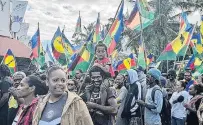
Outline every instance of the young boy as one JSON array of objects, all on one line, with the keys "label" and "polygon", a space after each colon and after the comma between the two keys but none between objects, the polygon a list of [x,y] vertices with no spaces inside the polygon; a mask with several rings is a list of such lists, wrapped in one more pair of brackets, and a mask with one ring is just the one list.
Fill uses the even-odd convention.
[{"label": "young boy", "polygon": [[102,68],[103,71],[105,71],[105,73],[110,73],[112,78],[113,77],[115,76],[113,69],[112,65],[111,67],[111,62],[109,58],[107,56],[107,49],[106,45],[102,43],[98,43],[95,48],[95,53],[97,58],[94,63],[94,66],[98,66],[98,67]]}]

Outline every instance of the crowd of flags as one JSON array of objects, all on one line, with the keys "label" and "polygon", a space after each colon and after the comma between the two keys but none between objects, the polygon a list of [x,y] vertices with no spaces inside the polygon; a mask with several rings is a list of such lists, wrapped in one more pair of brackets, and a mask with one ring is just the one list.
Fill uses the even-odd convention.
[{"label": "crowd of flags", "polygon": [[[40,36],[40,29],[38,23],[38,28],[36,32],[30,40],[32,52],[30,58],[35,65],[36,63],[39,67],[43,67],[46,63],[50,62],[59,64],[68,68],[68,71],[74,71],[80,69],[86,72],[91,65],[95,58],[94,50],[95,44],[96,44],[102,41],[106,45],[108,50],[108,54],[112,61],[112,64],[115,70],[119,72],[123,72],[129,69],[139,67],[143,69],[147,69],[151,63],[155,63],[160,64],[161,61],[168,60],[176,60],[180,56],[185,56],[187,51],[190,46],[193,50],[193,54],[188,62],[185,67],[186,68],[203,73],[202,63],[203,45],[203,16],[201,17],[202,21],[199,32],[195,32],[195,25],[190,24],[187,18],[187,14],[183,12],[180,16],[180,23],[179,32],[174,40],[169,43],[158,58],[156,61],[153,53],[147,53],[145,49],[145,45],[142,37],[138,42],[139,46],[137,56],[132,53],[128,56],[124,58],[116,60],[121,49],[117,49],[116,47],[121,40],[123,31],[127,28],[131,29],[133,31],[139,31],[145,28],[153,23],[154,19],[154,12],[150,10],[149,6],[145,0],[136,0],[134,7],[129,17],[126,19],[123,14],[124,6],[124,0],[122,0],[118,8],[118,12],[116,13],[114,21],[107,32],[106,28],[101,26],[100,18],[100,12],[98,15],[95,26],[85,42],[82,42],[80,49],[76,48],[67,38],[64,33],[64,29],[61,31],[60,27],[58,27],[51,41],[51,46],[47,45],[46,48],[43,48],[41,43]],[[15,59],[15,57],[10,49],[5,55],[2,63],[6,64],[11,70],[13,72],[17,71],[17,65]],[[76,25],[75,31],[73,35],[73,38],[82,33],[81,20],[81,16],[79,11],[79,16]]]}]

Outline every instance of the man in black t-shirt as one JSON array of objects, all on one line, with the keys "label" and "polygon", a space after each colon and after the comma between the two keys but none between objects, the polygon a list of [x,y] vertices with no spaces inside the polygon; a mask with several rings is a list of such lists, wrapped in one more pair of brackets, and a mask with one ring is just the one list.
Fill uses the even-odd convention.
[{"label": "man in black t-shirt", "polygon": [[0,94],[1,92],[0,97],[0,124],[3,125],[7,125],[8,108],[9,93],[8,90],[12,83],[11,78],[8,76],[10,76],[10,72],[9,68],[5,65],[0,65]]}]

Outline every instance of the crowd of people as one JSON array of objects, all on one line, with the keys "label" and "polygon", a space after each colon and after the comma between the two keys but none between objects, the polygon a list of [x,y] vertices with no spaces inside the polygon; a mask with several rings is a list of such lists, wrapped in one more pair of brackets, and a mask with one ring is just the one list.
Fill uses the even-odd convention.
[{"label": "crowd of people", "polygon": [[171,69],[166,73],[162,73],[159,69],[150,66],[147,71],[141,68],[126,70],[125,74],[114,72],[110,60],[107,55],[107,48],[104,44],[100,43],[95,46],[96,60],[87,73],[79,69],[74,72],[76,73],[72,76],[61,67],[57,65],[53,65],[47,68],[45,72],[41,73],[29,74],[19,71],[11,75],[9,68],[5,65],[0,65],[0,124],[3,125],[203,125],[203,83],[203,77],[199,76],[198,78],[194,79],[190,70],[185,70],[185,72],[177,75],[175,70]]}]

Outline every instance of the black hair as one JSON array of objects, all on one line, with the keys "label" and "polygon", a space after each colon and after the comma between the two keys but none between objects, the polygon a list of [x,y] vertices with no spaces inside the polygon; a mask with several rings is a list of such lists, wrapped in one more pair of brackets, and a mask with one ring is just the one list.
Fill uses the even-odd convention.
[{"label": "black hair", "polygon": [[185,90],[186,86],[186,82],[183,80],[178,81],[181,83],[181,88],[182,86]]},{"label": "black hair", "polygon": [[72,79],[68,79],[68,81],[73,81],[76,86],[78,85],[78,82],[76,80]]},{"label": "black hair", "polygon": [[75,70],[78,71],[81,73],[82,73],[84,72],[80,69]]},{"label": "black hair", "polygon": [[2,77],[11,76],[11,74],[10,70],[7,65],[3,64],[1,64],[0,67],[1,76],[2,75],[4,76]]},{"label": "black hair", "polygon": [[123,78],[123,80],[125,80],[125,76],[123,74],[119,74],[116,76],[122,76]]},{"label": "black hair", "polygon": [[178,80],[183,80],[184,78],[184,72],[180,72],[178,75]]},{"label": "black hair", "polygon": [[87,75],[85,79],[85,83],[91,83],[91,79],[89,75]]},{"label": "black hair", "polygon": [[154,78],[156,80],[154,80],[156,84],[156,85],[160,85],[161,84],[160,80],[158,80]]},{"label": "black hair", "polygon": [[45,81],[47,78],[45,74],[41,74],[40,77],[41,80]]},{"label": "black hair", "polygon": [[100,41],[95,47],[95,54],[98,47],[104,47],[107,53],[107,47],[104,43],[100,43]]},{"label": "black hair", "polygon": [[203,91],[203,85],[199,84],[194,84],[194,88],[197,92],[195,93],[198,95],[202,93]]},{"label": "black hair", "polygon": [[41,79],[40,81],[40,78],[36,76],[32,75],[31,75],[27,77],[27,80],[29,87],[35,86],[35,93],[34,91],[35,96],[38,95],[46,95],[48,92],[48,88],[44,82],[43,83]]},{"label": "black hair", "polygon": [[169,69],[168,74],[170,74],[176,77],[177,75],[175,70],[173,69]]},{"label": "black hair", "polygon": [[187,70],[183,73],[185,74],[186,73],[190,73],[191,77],[192,76],[192,72],[188,70]]},{"label": "black hair", "polygon": [[63,68],[57,65],[53,65],[47,69],[46,73],[47,79],[49,78],[50,74],[54,71],[59,69],[63,71],[64,71]]},{"label": "black hair", "polygon": [[105,73],[101,68],[97,66],[93,66],[90,70],[89,72],[90,78],[92,76],[92,72],[100,72],[100,75],[103,76],[101,77],[105,79],[111,76],[111,74],[109,73]]}]

